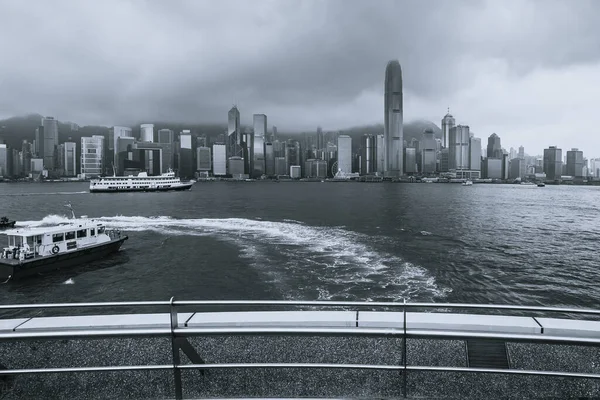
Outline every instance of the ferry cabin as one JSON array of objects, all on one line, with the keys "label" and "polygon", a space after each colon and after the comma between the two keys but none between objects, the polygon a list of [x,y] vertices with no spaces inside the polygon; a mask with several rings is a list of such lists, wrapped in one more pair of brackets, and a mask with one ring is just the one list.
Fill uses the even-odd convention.
[{"label": "ferry cabin", "polygon": [[170,172],[164,173],[159,176],[148,176],[146,172],[140,172],[137,176],[117,177],[118,176],[108,177],[103,177],[97,180],[91,181],[92,187],[97,185],[105,187],[108,189],[117,190],[122,190],[126,189],[133,190],[156,189],[167,189],[174,185],[180,184],[181,180],[177,177],[176,177],[174,172]]},{"label": "ferry cabin", "polygon": [[18,259],[23,260],[38,257],[50,256],[75,251],[80,248],[107,242],[111,240],[105,231],[105,225],[91,221],[85,221],[80,223],[61,225],[54,227],[42,227],[38,228],[13,230],[6,232],[8,239],[8,246],[2,250],[1,258],[8,259]]}]

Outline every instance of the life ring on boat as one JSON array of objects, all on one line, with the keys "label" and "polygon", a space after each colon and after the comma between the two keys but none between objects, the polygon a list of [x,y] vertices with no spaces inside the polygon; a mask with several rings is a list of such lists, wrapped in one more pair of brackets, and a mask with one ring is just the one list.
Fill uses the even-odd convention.
[{"label": "life ring on boat", "polygon": [[52,249],[52,251],[51,249],[52,254],[57,254],[59,251],[60,250],[58,246],[56,244]]}]

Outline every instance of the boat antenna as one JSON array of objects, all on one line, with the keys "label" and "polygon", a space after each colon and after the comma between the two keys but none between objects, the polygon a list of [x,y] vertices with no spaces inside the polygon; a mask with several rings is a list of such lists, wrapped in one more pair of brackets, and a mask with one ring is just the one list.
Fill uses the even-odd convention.
[{"label": "boat antenna", "polygon": [[67,203],[63,206],[69,209],[71,211],[72,215],[72,219],[76,219],[76,217],[73,209],[70,203]]}]

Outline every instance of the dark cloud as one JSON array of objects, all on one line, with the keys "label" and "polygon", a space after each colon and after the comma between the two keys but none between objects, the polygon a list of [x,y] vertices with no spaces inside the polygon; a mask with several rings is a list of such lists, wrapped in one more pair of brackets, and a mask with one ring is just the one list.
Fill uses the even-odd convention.
[{"label": "dark cloud", "polygon": [[[130,0],[87,2],[74,0],[36,1],[0,0],[0,14],[4,17],[0,29],[0,114],[38,112],[81,123],[128,124],[143,120],[168,120],[186,122],[223,122],[232,103],[239,103],[243,122],[249,122],[252,112],[268,113],[271,122],[290,129],[306,129],[318,124],[335,129],[355,124],[381,122],[384,69],[388,60],[398,58],[403,66],[407,119],[423,117],[439,120],[448,104],[473,121],[481,114],[493,118],[489,109],[498,108],[518,122],[524,118],[511,104],[511,97],[534,97],[535,93],[506,92],[502,87],[518,90],[521,80],[540,81],[534,77],[542,71],[565,71],[582,65],[597,66],[600,55],[600,2],[593,0],[560,1],[556,0],[425,0],[348,0],[158,1]],[[484,95],[491,78],[501,81],[493,97],[473,102],[470,96]],[[519,129],[503,119],[498,124],[510,131]],[[535,112],[544,113],[546,99],[540,99]],[[494,126],[494,121],[486,121],[485,127]]]}]

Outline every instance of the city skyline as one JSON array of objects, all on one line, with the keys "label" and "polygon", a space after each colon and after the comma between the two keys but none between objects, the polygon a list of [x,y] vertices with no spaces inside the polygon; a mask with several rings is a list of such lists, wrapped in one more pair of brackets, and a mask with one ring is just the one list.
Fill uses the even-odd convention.
[{"label": "city skyline", "polygon": [[[404,71],[404,112],[406,120],[422,119],[439,122],[440,111],[450,106],[453,114],[482,138],[496,131],[508,146],[532,148],[554,144],[562,148],[577,147],[596,157],[600,139],[586,133],[594,124],[595,104],[600,103],[600,94],[593,90],[600,74],[598,55],[589,49],[597,47],[600,35],[594,35],[593,16],[598,14],[598,2],[486,2],[474,7],[468,1],[438,2],[433,6],[410,2],[381,0],[376,7],[360,1],[296,2],[171,2],[168,6],[156,3],[84,3],[63,0],[51,3],[3,3],[0,9],[7,22],[0,29],[0,33],[12,40],[1,45],[3,53],[13,62],[2,64],[3,81],[0,99],[1,118],[35,112],[89,124],[128,126],[153,119],[170,121],[220,123],[220,111],[236,103],[243,112],[242,123],[249,126],[253,114],[264,113],[283,130],[310,130],[319,125],[332,130],[342,130],[346,127],[382,123],[383,89],[378,71],[390,59],[399,59]],[[435,22],[440,18],[467,21],[448,31]],[[104,23],[112,15],[129,28],[115,31]],[[200,23],[178,24],[175,30],[163,22],[189,19]],[[226,17],[231,25],[245,28],[221,30]],[[344,19],[334,18],[335,9],[344,10]],[[428,35],[413,34],[427,24]],[[43,16],[52,14],[60,17],[50,19]]]}]

